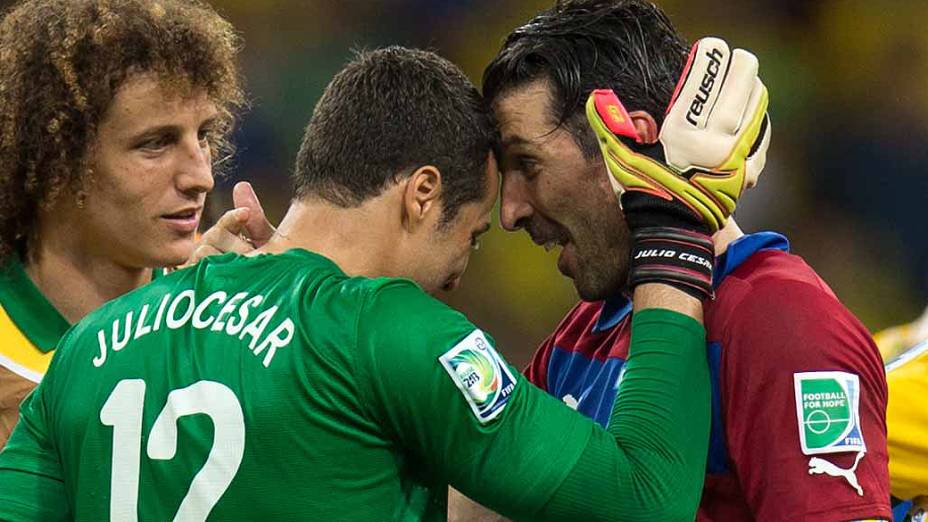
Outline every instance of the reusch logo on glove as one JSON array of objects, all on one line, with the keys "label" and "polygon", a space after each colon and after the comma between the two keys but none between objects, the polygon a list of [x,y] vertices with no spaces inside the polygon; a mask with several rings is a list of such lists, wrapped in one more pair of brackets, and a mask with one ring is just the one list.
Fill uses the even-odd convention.
[{"label": "reusch logo on glove", "polygon": [[709,99],[719,73],[721,65],[721,61],[724,56],[723,52],[717,48],[715,48],[705,54],[709,62],[695,98],[691,104],[686,116],[687,121],[695,127],[700,128],[697,118],[702,114]]}]

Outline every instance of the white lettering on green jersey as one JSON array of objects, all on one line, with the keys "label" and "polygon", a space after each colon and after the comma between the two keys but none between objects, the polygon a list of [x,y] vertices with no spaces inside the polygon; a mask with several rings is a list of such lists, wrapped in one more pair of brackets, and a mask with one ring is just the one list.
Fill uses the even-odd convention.
[{"label": "white lettering on green jersey", "polygon": [[[293,321],[289,316],[276,322],[277,305],[262,310],[252,321],[245,325],[252,307],[256,307],[266,300],[265,296],[257,295],[240,305],[235,316],[228,319],[228,323],[223,322],[235,311],[235,304],[249,296],[248,292],[238,292],[230,299],[225,291],[216,291],[197,303],[194,291],[189,289],[181,292],[172,299],[169,293],[160,298],[160,310],[169,302],[166,320],[166,329],[175,330],[183,328],[189,323],[194,329],[217,331],[244,340],[247,336],[250,340],[247,346],[256,356],[264,355],[262,363],[265,368],[271,364],[279,348],[285,347],[291,342],[295,329]],[[129,310],[124,317],[118,317],[108,326],[97,331],[99,354],[92,359],[93,366],[99,368],[106,363],[109,351],[118,352],[130,345],[130,333],[134,331],[131,341],[135,341],[161,328],[157,317],[154,327],[146,322],[150,303],[143,303],[139,311]],[[107,332],[111,333],[111,344],[107,345]],[[211,309],[218,309],[218,315],[211,315]],[[272,322],[277,325],[265,334]]]}]

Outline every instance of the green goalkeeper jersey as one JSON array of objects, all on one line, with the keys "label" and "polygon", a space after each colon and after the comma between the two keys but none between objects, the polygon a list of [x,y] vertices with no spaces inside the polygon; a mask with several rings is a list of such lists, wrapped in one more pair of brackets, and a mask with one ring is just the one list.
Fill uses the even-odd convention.
[{"label": "green goalkeeper jersey", "polygon": [[[409,280],[350,278],[328,259],[302,249],[276,255],[218,256],[158,280],[104,306],[66,333],[44,381],[22,405],[20,422],[0,459],[0,519],[151,520],[345,520],[444,520],[448,484],[505,514],[526,518],[569,517],[603,508],[585,505],[579,498],[599,494],[591,503],[652,502],[664,486],[694,511],[709,432],[684,435],[663,423],[708,426],[708,383],[699,324],[682,316],[657,318],[654,329],[674,330],[680,347],[658,354],[644,357],[638,378],[663,366],[646,395],[628,382],[626,408],[653,408],[660,421],[643,433],[627,427],[624,442],[530,385],[500,358],[491,339],[460,314],[424,293]],[[644,509],[653,517],[654,506],[628,504],[615,509]],[[678,402],[665,395],[685,386]]]}]

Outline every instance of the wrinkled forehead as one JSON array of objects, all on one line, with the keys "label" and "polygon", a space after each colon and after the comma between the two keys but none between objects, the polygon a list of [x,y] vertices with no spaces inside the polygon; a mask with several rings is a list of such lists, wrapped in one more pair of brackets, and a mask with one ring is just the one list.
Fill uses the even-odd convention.
[{"label": "wrinkled forehead", "polygon": [[542,137],[549,134],[557,128],[557,123],[553,116],[551,109],[551,91],[547,80],[537,80],[508,88],[493,101],[493,110],[497,119],[503,141],[519,138],[526,140]]},{"label": "wrinkled forehead", "polygon": [[535,154],[551,154],[562,151],[563,147],[576,146],[573,136],[565,125],[560,125],[552,109],[550,84],[545,80],[537,80],[505,90],[492,104],[500,129],[502,162],[512,153],[527,152]]}]

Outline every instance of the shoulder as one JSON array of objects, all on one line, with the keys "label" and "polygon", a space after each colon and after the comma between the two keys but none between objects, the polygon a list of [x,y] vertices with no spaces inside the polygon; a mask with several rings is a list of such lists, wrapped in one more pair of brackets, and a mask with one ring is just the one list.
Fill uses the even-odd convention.
[{"label": "shoulder", "polygon": [[735,322],[766,320],[781,320],[791,318],[812,317],[821,318],[815,314],[833,314],[836,319],[854,319],[828,286],[801,257],[777,250],[764,250],[753,254],[728,276],[717,289],[716,298],[707,311],[707,329],[716,330],[723,329]]},{"label": "shoulder", "polygon": [[[707,331],[711,341],[722,341],[730,357],[744,351],[751,354],[750,360],[757,362],[761,356],[771,364],[795,364],[817,366],[849,366],[883,371],[878,352],[868,330],[840,301],[828,286],[800,257],[777,251],[763,251],[755,254],[729,276],[719,288],[716,300],[706,314]],[[730,350],[743,345],[743,350]]]},{"label": "shoulder", "polygon": [[381,335],[392,333],[402,334],[415,334],[416,338],[429,338],[436,333],[465,329],[469,331],[475,329],[465,315],[426,293],[413,281],[400,278],[354,278],[343,283],[343,291],[352,293],[358,298],[361,306],[361,314],[358,320],[362,331],[369,332],[376,329]]}]

